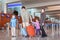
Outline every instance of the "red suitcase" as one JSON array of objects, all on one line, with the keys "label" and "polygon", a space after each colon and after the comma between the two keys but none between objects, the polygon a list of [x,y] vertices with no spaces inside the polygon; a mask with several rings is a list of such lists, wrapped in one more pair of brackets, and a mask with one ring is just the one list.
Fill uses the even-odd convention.
[{"label": "red suitcase", "polygon": [[35,36],[35,30],[33,26],[32,25],[28,25],[30,26],[27,26],[27,29],[26,27],[28,35],[32,37]]}]

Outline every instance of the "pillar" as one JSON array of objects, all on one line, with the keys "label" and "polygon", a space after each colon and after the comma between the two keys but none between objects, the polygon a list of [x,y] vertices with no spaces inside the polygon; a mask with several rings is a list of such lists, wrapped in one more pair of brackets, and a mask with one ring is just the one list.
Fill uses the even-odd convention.
[{"label": "pillar", "polygon": [[54,36],[54,31],[55,33],[54,28],[54,18],[51,18],[52,24],[52,34],[50,35]]},{"label": "pillar", "polygon": [[4,7],[4,13],[7,13],[7,6],[5,2]]},{"label": "pillar", "polygon": [[2,0],[2,11],[5,13],[7,13],[7,7],[6,0]]}]

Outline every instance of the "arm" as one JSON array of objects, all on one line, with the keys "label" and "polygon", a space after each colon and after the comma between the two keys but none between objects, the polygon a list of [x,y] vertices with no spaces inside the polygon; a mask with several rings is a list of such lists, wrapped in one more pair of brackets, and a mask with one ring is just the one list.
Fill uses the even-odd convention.
[{"label": "arm", "polygon": [[36,24],[36,22],[31,22],[34,24]]}]

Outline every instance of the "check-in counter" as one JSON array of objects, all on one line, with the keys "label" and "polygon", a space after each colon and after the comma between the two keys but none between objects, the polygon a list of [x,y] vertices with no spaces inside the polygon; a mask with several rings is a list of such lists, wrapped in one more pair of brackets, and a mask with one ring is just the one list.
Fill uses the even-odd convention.
[{"label": "check-in counter", "polygon": [[[7,14],[9,13],[3,14],[5,13],[0,13],[0,26],[1,30],[3,26],[5,29],[6,27],[5,25],[8,21],[9,23],[12,17],[12,14]],[[22,20],[21,16],[17,16],[16,14],[16,18],[20,24],[21,22],[22,24]]]}]

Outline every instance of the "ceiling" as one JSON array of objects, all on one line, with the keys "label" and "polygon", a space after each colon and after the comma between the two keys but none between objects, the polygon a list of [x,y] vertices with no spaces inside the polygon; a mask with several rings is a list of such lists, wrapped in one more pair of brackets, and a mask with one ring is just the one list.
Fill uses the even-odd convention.
[{"label": "ceiling", "polygon": [[[60,4],[59,4],[60,2],[59,2],[60,0],[7,0],[6,2],[12,2],[12,1],[14,2],[15,1],[16,2],[16,1],[21,1],[23,5],[24,4],[24,5],[30,5],[30,6],[27,7],[30,7],[30,6],[37,6],[37,7],[33,7],[33,8],[36,8],[37,10],[40,10],[41,9],[41,6],[38,5],[44,5],[44,6],[42,6],[42,8],[45,8],[45,10],[48,10],[46,12],[47,15],[51,15],[51,17],[54,17],[57,18],[60,17]],[[59,5],[59,8],[58,7],[52,7],[53,5],[52,6],[50,5],[49,4],[56,4],[54,2],[58,3],[58,5],[57,6]],[[39,4],[37,4],[38,2]],[[46,6],[48,4],[48,6]],[[34,4],[34,5],[31,5]],[[53,2],[51,3],[51,2]],[[58,1],[58,2],[57,1]],[[49,3],[50,2],[50,3]],[[36,4],[36,5],[35,4]],[[45,4],[45,5],[44,4]],[[54,9],[53,9],[54,8]]]},{"label": "ceiling", "polygon": [[22,4],[32,4],[39,3],[46,2],[55,1],[59,1],[57,0],[22,0],[20,1],[24,3]]},{"label": "ceiling", "polygon": [[36,9],[41,10],[39,9],[45,8],[45,11],[46,15],[50,15],[50,17],[53,17],[57,19],[60,19],[60,5],[55,5],[57,6],[48,6],[40,7],[36,7]]},{"label": "ceiling", "polygon": [[[55,19],[59,19],[60,15],[60,4],[56,5],[53,5],[40,7],[34,7],[39,10],[42,8],[45,8],[46,12],[46,14],[51,16],[52,17],[57,18]],[[60,1],[60,0],[21,0],[24,5],[27,5],[32,4],[30,5],[35,4],[39,5],[36,3],[45,3],[45,1],[48,5],[48,2],[52,2],[57,1],[55,2],[59,1]]]}]

